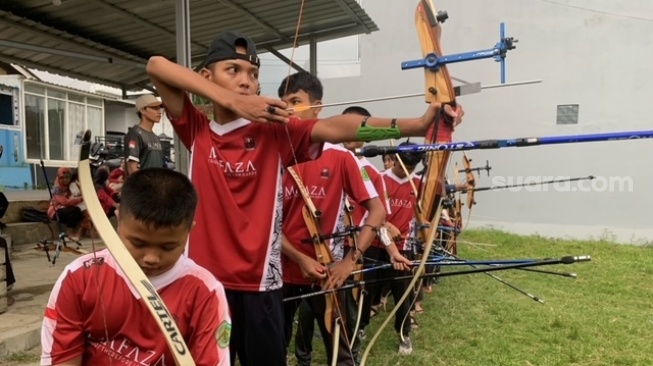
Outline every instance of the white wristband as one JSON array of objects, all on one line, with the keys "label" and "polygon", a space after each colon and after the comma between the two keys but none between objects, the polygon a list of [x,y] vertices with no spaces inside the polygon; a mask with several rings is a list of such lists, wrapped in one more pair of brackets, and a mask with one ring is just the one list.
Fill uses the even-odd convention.
[{"label": "white wristband", "polygon": [[387,247],[390,246],[393,242],[390,236],[386,227],[381,227],[379,230],[379,235],[378,233],[381,242]]}]

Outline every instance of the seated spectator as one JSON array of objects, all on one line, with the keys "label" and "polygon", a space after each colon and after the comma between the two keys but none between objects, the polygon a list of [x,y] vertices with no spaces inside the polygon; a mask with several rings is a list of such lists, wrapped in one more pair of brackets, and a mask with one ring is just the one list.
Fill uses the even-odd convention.
[{"label": "seated spectator", "polygon": [[119,194],[126,176],[125,165],[124,159],[120,166],[112,171],[109,176],[109,187]]},{"label": "seated spectator", "polygon": [[[79,241],[80,236],[84,219],[84,215],[80,206],[83,202],[82,196],[73,196],[70,189],[72,172],[70,168],[62,167],[58,169],[57,174],[52,191],[53,198],[48,209],[48,215],[50,219],[58,221],[62,224],[66,225],[67,233],[70,238],[75,241]],[[84,210],[86,209],[84,204]]]},{"label": "seated spectator", "polygon": [[115,191],[109,187],[109,172],[105,169],[98,169],[95,174],[93,178],[94,183],[98,198],[104,210],[108,217],[114,216],[117,205],[114,199],[116,195]]}]

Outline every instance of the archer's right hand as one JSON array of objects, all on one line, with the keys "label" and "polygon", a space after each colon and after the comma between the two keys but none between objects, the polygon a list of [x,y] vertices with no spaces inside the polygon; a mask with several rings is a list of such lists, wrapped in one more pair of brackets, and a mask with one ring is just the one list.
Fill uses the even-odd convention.
[{"label": "archer's right hand", "polygon": [[310,256],[303,255],[300,260],[297,264],[298,264],[302,273],[303,278],[311,280],[321,280],[326,278],[327,274],[327,269],[322,265],[314,259],[309,257]]}]

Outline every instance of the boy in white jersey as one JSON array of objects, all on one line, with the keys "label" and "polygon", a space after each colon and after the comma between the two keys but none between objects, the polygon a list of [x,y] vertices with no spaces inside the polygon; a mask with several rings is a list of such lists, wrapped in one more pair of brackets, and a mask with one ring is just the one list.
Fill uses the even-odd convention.
[{"label": "boy in white jersey", "polygon": [[[223,287],[212,274],[182,255],[192,226],[197,202],[197,195],[190,181],[183,174],[162,168],[150,168],[133,173],[123,184],[120,208],[116,213],[118,221],[118,234],[127,249],[150,280],[171,313],[197,365],[229,365],[229,340],[231,323],[228,306]],[[89,365],[136,364],[162,365],[175,363],[156,322],[107,249],[80,257],[67,266],[56,283],[48,301],[41,333],[42,354],[41,365]]]}]

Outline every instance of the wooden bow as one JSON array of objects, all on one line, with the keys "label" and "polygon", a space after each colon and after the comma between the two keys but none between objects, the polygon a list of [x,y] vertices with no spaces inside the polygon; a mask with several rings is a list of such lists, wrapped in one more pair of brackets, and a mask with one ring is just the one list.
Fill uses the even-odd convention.
[{"label": "wooden bow", "polygon": [[[354,215],[353,217],[354,207],[346,196],[344,200],[345,223],[346,229],[352,231],[349,237],[350,241],[350,250],[359,250],[358,241],[358,235],[353,229],[358,225],[354,220]],[[354,347],[355,342],[359,328],[363,309],[363,303],[365,295],[365,285],[352,289],[352,293],[354,300],[358,305],[356,318],[353,330],[351,334],[352,339],[350,340],[349,347],[350,349]],[[351,277],[356,284],[363,280],[363,274],[362,270],[364,266],[364,257],[362,254],[354,269],[358,272]]]},{"label": "wooden bow", "polygon": [[[442,198],[444,190],[443,179],[449,152],[428,152],[425,159],[426,169],[421,179],[420,190],[417,203],[420,213],[416,210],[418,224],[429,222],[428,228],[419,229],[419,238],[424,244],[422,257],[413,277],[406,290],[389,315],[376,332],[365,351],[361,360],[361,366],[364,366],[373,345],[392,318],[409,295],[425,269],[425,265],[435,237],[442,210]],[[440,115],[429,128],[425,137],[425,143],[433,143],[443,138],[451,141],[451,133],[453,129],[453,122],[445,116],[443,109],[445,105],[456,106],[455,93],[452,82],[444,65],[436,69],[425,68],[425,99],[426,103],[439,102],[443,105]],[[441,32],[440,23],[446,19],[446,13],[438,13],[431,0],[422,0],[418,3],[415,13],[415,24],[422,51],[422,55],[426,57],[431,54],[442,55],[440,47],[440,36]]]},{"label": "wooden bow", "polygon": [[[81,138],[81,148],[80,159],[78,167],[79,179],[83,198],[92,221],[98,233],[126,277],[136,290],[153,317],[162,333],[177,365],[196,365],[179,329],[175,322],[173,317],[154,287],[122,242],[106,215],[97,196],[92,176],[89,158],[91,131],[87,130]],[[109,335],[105,334],[108,342]],[[94,249],[93,254],[97,255]],[[97,256],[95,262],[97,266]]]},{"label": "wooden bow", "polygon": [[[300,192],[305,204],[302,210],[303,217],[311,238],[315,251],[317,261],[327,269],[327,278],[320,283],[323,287],[330,276],[329,268],[333,262],[331,251],[322,234],[320,223],[321,211],[317,209],[312,200],[309,193],[298,174],[293,167],[289,167],[287,171],[293,178]],[[325,324],[328,332],[332,334],[334,321],[334,311],[338,308],[336,294],[334,293],[325,294],[326,299]]]}]

